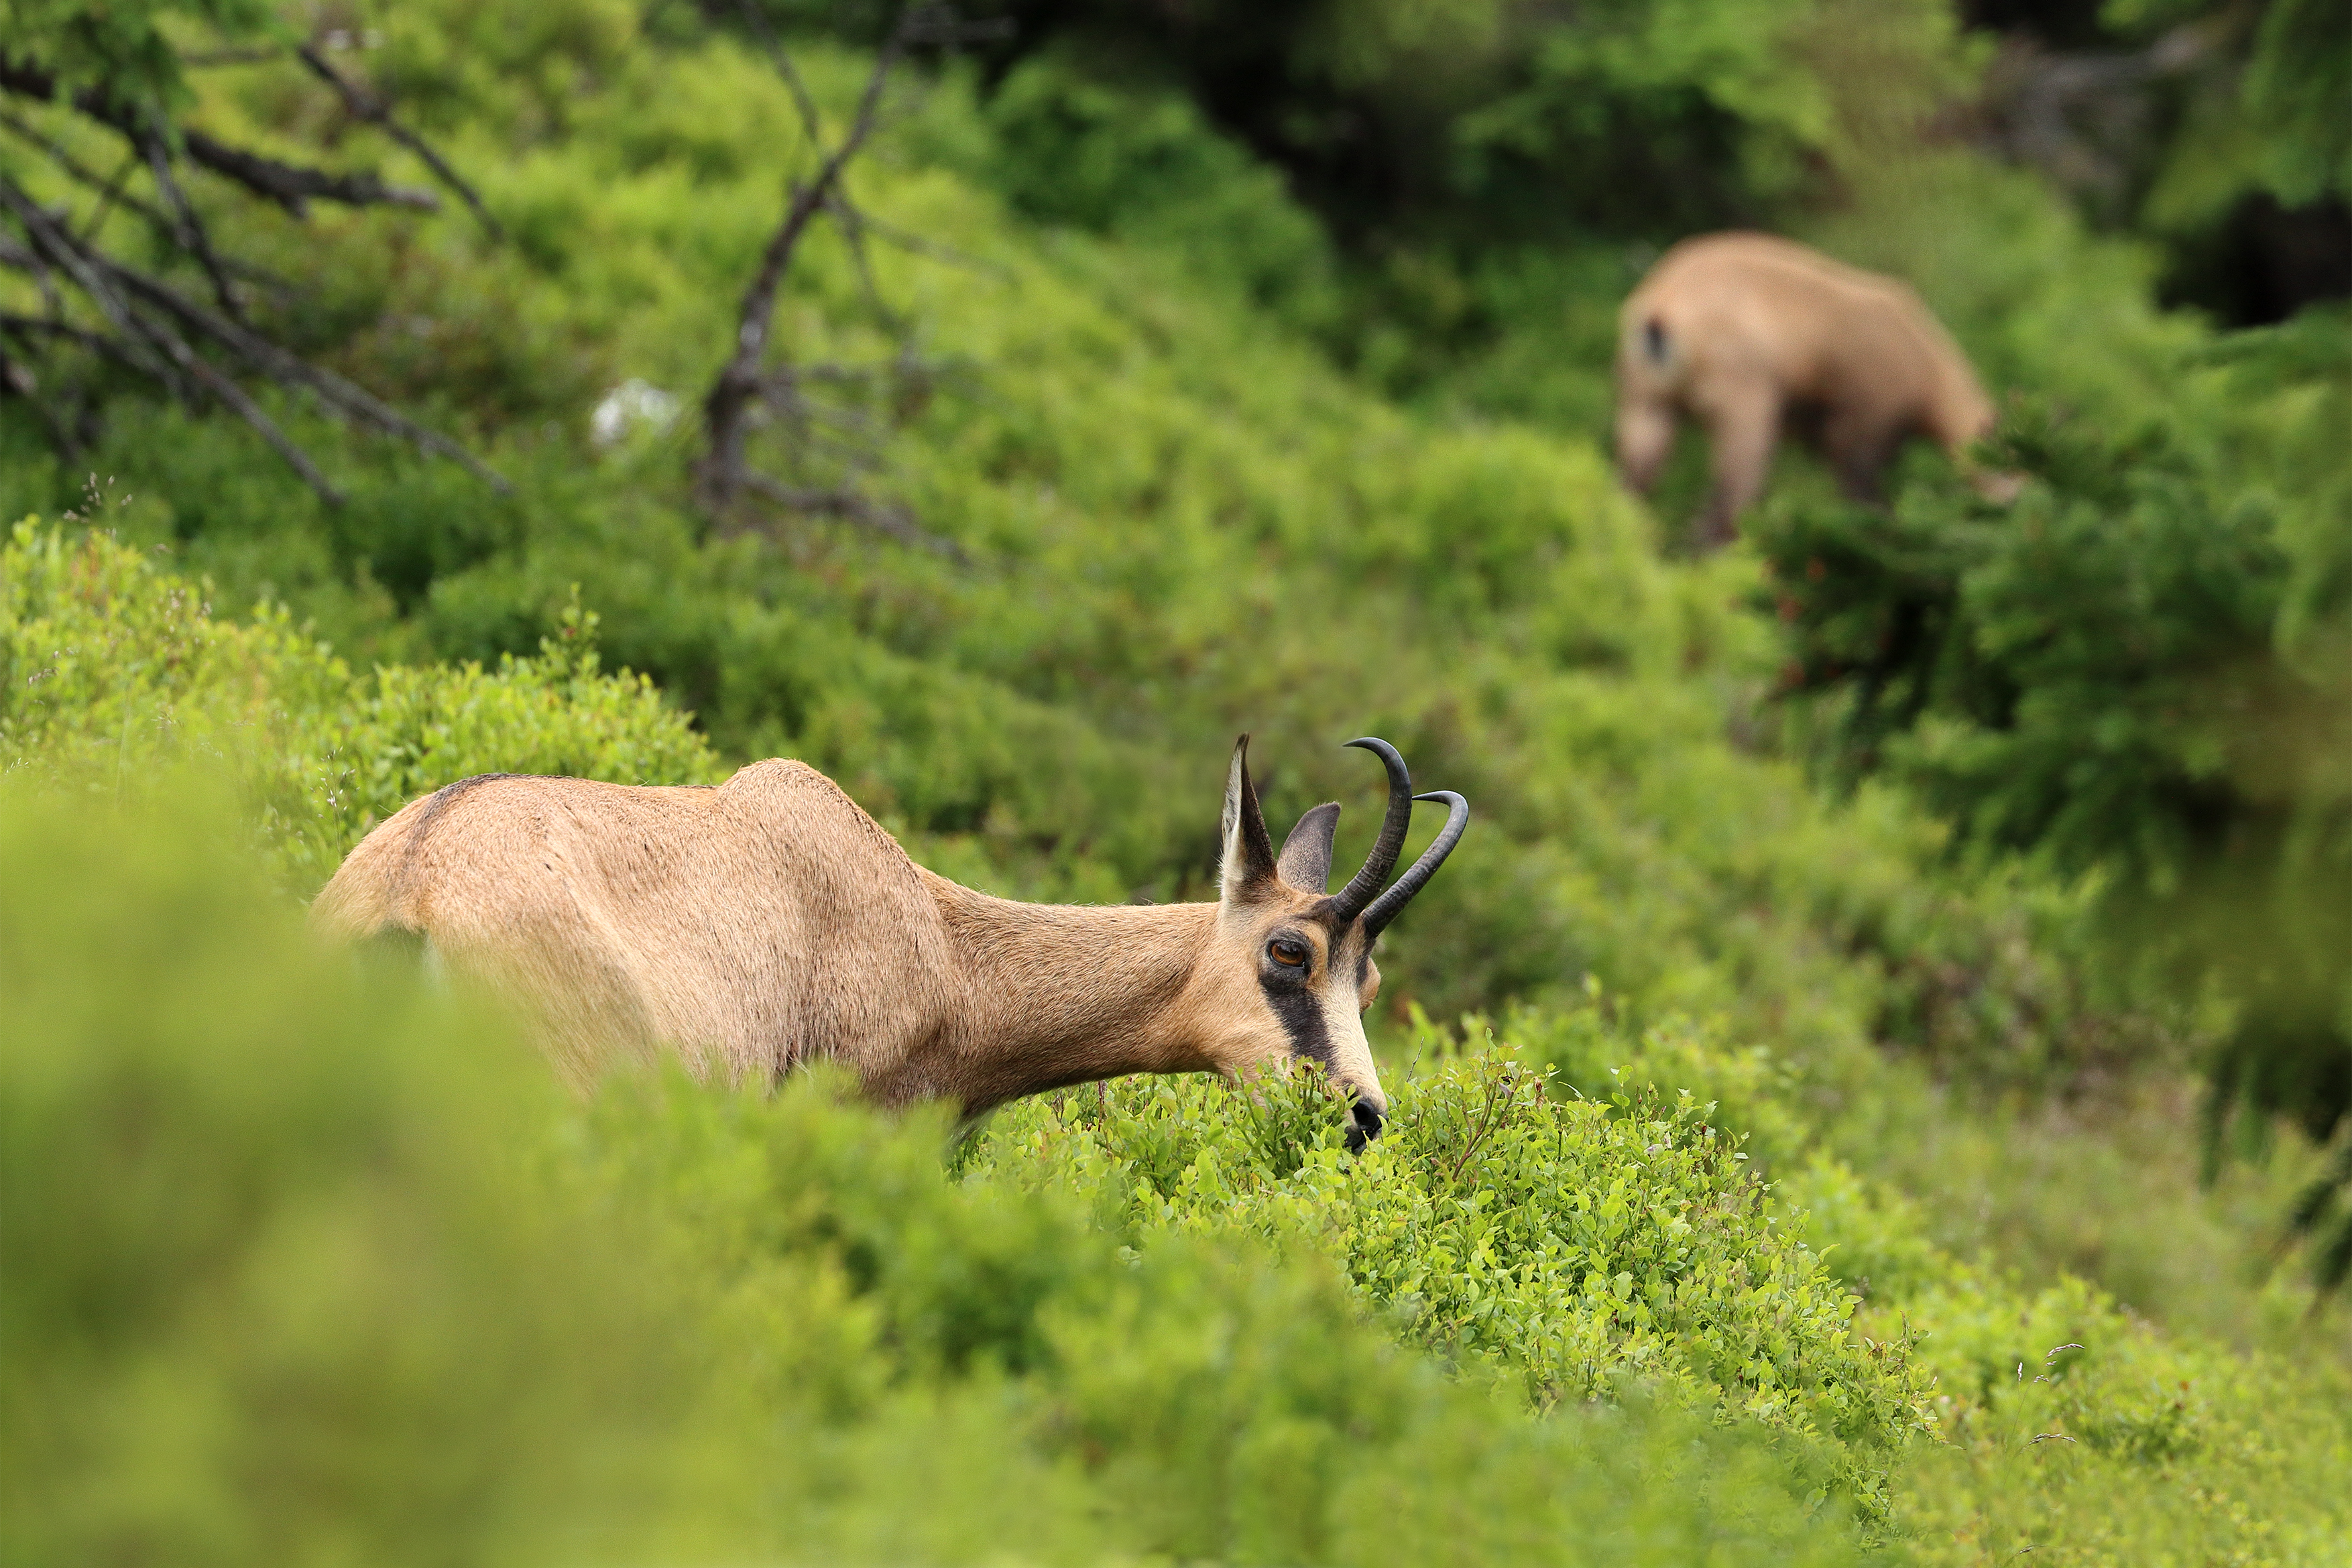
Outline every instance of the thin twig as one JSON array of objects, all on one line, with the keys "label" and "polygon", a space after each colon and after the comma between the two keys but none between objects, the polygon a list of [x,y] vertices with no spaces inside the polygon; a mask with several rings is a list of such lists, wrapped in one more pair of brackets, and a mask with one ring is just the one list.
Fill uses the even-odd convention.
[{"label": "thin twig", "polygon": [[817,107],[794,63],[775,39],[761,8],[751,0],[740,0],[740,9],[748,26],[761,46],[793,97],[805,135],[813,150],[822,147],[821,124]]},{"label": "thin twig", "polygon": [[411,421],[362,388],[331,371],[312,364],[247,329],[212,315],[165,285],[101,258],[131,290],[157,304],[239,355],[258,371],[282,382],[304,385],[313,390],[331,409],[414,444],[418,449],[453,460],[503,493],[511,489],[508,481],[460,444]]},{"label": "thin twig", "polygon": [[16,214],[42,260],[68,275],[110,321],[133,361],[186,401],[194,401],[184,375],[211,392],[247,420],[332,505],[342,498],[291,442],[236,385],[192,351],[173,329],[133,308],[134,300],[161,310],[220,344],[252,369],[282,383],[312,391],[329,412],[407,440],[423,450],[458,463],[503,492],[509,487],[504,478],[455,442],[408,420],[372,394],[331,371],[310,363],[244,325],[206,310],[173,288],[76,242],[11,182],[0,176],[0,203]]},{"label": "thin twig", "polygon": [[94,237],[115,205],[125,198],[127,183],[132,171],[140,165],[140,153],[133,149],[101,189],[99,200],[84,224],[80,238],[86,243]]},{"label": "thin twig", "polygon": [[0,266],[6,266],[25,273],[32,277],[51,317],[62,317],[63,306],[47,266],[36,253],[4,235],[0,235]]},{"label": "thin twig", "polygon": [[930,240],[880,219],[860,207],[852,207],[853,221],[880,240],[908,253],[1011,282],[1019,277],[1015,270],[1003,263],[973,255],[940,242]]},{"label": "thin twig", "polygon": [[869,307],[893,339],[905,336],[906,323],[884,299],[876,280],[866,239],[866,225],[859,209],[848,198],[840,181],[824,203],[827,213],[835,218],[847,243],[863,293]]},{"label": "thin twig", "polygon": [[[328,200],[356,206],[390,204],[436,211],[440,204],[432,193],[389,185],[373,173],[340,174],[285,162],[224,144],[200,131],[184,131],[179,140],[191,161],[245,185],[247,189],[279,204],[297,218],[305,215],[309,200]],[[78,90],[70,97],[73,107],[121,134],[135,146],[147,137],[163,133],[146,111],[102,89],[94,87]],[[55,75],[31,63],[0,56],[0,89],[45,105],[57,99]]]},{"label": "thin twig", "polygon": [[467,205],[493,240],[504,240],[503,229],[472,188],[427,142],[394,119],[386,98],[345,78],[311,46],[305,43],[296,50],[299,58],[316,75],[336,89],[349,112],[362,121],[375,126],[425,163],[435,175]]},{"label": "thin twig", "polygon": [[187,395],[171,361],[154,355],[129,303],[112,286],[104,270],[92,266],[83,249],[12,180],[0,174],[0,204],[14,213],[40,260],[68,277],[112,326],[139,367],[184,397]]},{"label": "thin twig", "polygon": [[198,214],[171,173],[168,152],[161,137],[145,137],[143,150],[152,175],[173,212],[174,237],[183,248],[194,255],[206,276],[224,314],[242,325],[245,321],[242,307]]},{"label": "thin twig", "polygon": [[746,471],[739,479],[744,488],[790,510],[824,516],[852,522],[910,546],[934,553],[962,566],[969,560],[957,542],[921,528],[904,511],[845,487],[813,489],[789,486],[756,471]]},{"label": "thin twig", "polygon": [[83,347],[125,362],[131,361],[121,341],[104,335],[56,319],[26,316],[13,312],[0,312],[0,330],[26,334],[35,334],[68,340]]}]

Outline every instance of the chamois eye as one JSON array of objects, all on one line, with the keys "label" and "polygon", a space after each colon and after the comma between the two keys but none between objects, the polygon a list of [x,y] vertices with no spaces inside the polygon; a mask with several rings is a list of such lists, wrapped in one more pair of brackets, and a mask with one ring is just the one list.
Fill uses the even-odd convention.
[{"label": "chamois eye", "polygon": [[1307,963],[1308,952],[1305,945],[1292,938],[1278,936],[1268,945],[1268,953],[1277,964],[1290,967],[1303,967]]}]

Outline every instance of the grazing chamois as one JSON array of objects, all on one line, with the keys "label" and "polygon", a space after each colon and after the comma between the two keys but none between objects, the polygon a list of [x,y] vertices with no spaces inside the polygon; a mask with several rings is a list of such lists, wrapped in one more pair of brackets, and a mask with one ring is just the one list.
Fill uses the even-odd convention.
[{"label": "grazing chamois", "polygon": [[[1379,989],[1373,942],[1450,854],[1467,823],[1467,803],[1450,790],[1415,796],[1404,761],[1384,740],[1355,739],[1385,765],[1390,800],[1366,862],[1337,894],[1326,893],[1338,804],[1306,811],[1276,855],[1252,783],[1244,735],[1233,752],[1224,798],[1219,897],[1213,904],[1039,906],[983,895],[924,870],[832,780],[796,760],[756,762],[717,787],[630,787],[571,779],[492,775],[466,779],[408,804],[355,847],[311,907],[314,925],[346,940],[403,931],[422,936],[429,960],[482,979],[522,1000],[558,1070],[583,1086],[609,1064],[673,1050],[698,1074],[772,1082],[813,1059],[844,1062],[881,1104],[945,1098],[972,1116],[1012,1098],[1129,1073],[1214,1071],[1233,1077],[1273,1062],[1305,1057],[1352,1093],[1350,1145],[1378,1133],[1387,1107],[1360,1018]],[[1386,889],[1416,800],[1445,802],[1449,817],[1429,849]]]},{"label": "grazing chamois", "polygon": [[[1785,428],[1822,450],[1850,498],[1875,502],[1885,468],[1906,438],[1932,437],[1958,460],[1993,427],[1994,410],[1962,352],[1907,286],[1851,267],[1793,242],[1760,234],[1734,233],[1690,238],[1669,250],[1622,307],[1616,366],[1616,447],[1621,471],[1629,487],[1646,495],[1670,454],[1678,414],[1688,413],[1707,431],[1713,486],[1697,527],[1704,546],[1729,541],[1740,514],[1761,495],[1776,444]],[[2000,495],[2005,481],[1988,476],[1979,486]]]}]

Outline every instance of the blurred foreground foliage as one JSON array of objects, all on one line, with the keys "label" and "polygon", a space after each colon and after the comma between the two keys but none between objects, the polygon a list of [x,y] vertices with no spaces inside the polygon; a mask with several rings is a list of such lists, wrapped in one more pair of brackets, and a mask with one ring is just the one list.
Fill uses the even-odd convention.
[{"label": "blurred foreground foliage", "polygon": [[268,605],[245,624],[216,618],[201,585],[150,572],[136,553],[93,536],[78,541],[26,520],[0,549],[0,772],[32,773],[100,800],[141,791],[158,769],[202,757],[232,770],[253,810],[262,855],[289,885],[309,890],[322,883],[367,828],[441,783],[488,770],[556,774],[626,782],[716,782],[722,776],[706,745],[639,675],[600,674],[593,615],[570,607],[537,657],[438,667],[381,666],[363,677]]}]

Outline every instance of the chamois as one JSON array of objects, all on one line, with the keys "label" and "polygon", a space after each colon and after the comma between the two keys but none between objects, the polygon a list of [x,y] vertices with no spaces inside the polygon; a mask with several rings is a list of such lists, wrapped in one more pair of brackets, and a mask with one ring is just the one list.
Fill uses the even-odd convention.
[{"label": "chamois", "polygon": [[[1698,524],[1702,545],[1722,544],[1734,537],[1738,517],[1760,496],[1783,425],[1822,449],[1850,498],[1876,501],[1885,470],[1905,439],[1931,436],[1958,460],[1993,426],[1994,410],[1960,350],[1907,286],[1850,267],[1791,241],[1738,232],[1687,239],[1668,251],[1621,308],[1617,362],[1616,446],[1621,471],[1630,488],[1647,494],[1671,450],[1678,413],[1688,413],[1706,429],[1711,450],[1713,488]],[[1989,476],[1979,486],[2000,495],[2006,482]]]},{"label": "chamois", "polygon": [[[1379,756],[1390,782],[1386,815],[1366,862],[1337,894],[1326,893],[1338,804],[1311,808],[1275,852],[1247,767],[1247,735],[1233,749],[1224,797],[1218,901],[1162,905],[1056,906],[1008,902],[965,888],[921,868],[831,779],[796,760],[759,761],[717,787],[632,787],[562,778],[481,775],[408,803],[353,849],[312,905],[313,925],[347,941],[400,931],[422,936],[428,958],[521,1000],[557,1070],[583,1088],[608,1065],[674,1050],[698,1075],[772,1082],[812,1059],[844,1062],[880,1104],[945,1098],[971,1116],[1014,1097],[1129,1073],[1213,1071],[1232,1077],[1287,1058],[1312,1059],[1351,1094],[1349,1145],[1377,1134],[1388,1109],[1360,1019],[1380,987],[1373,942],[1451,853],[1467,824],[1467,803],[1450,790],[1415,795],[1402,758],[1376,737],[1348,742]],[[1417,800],[1445,802],[1448,821],[1427,851],[1386,890]]]}]

